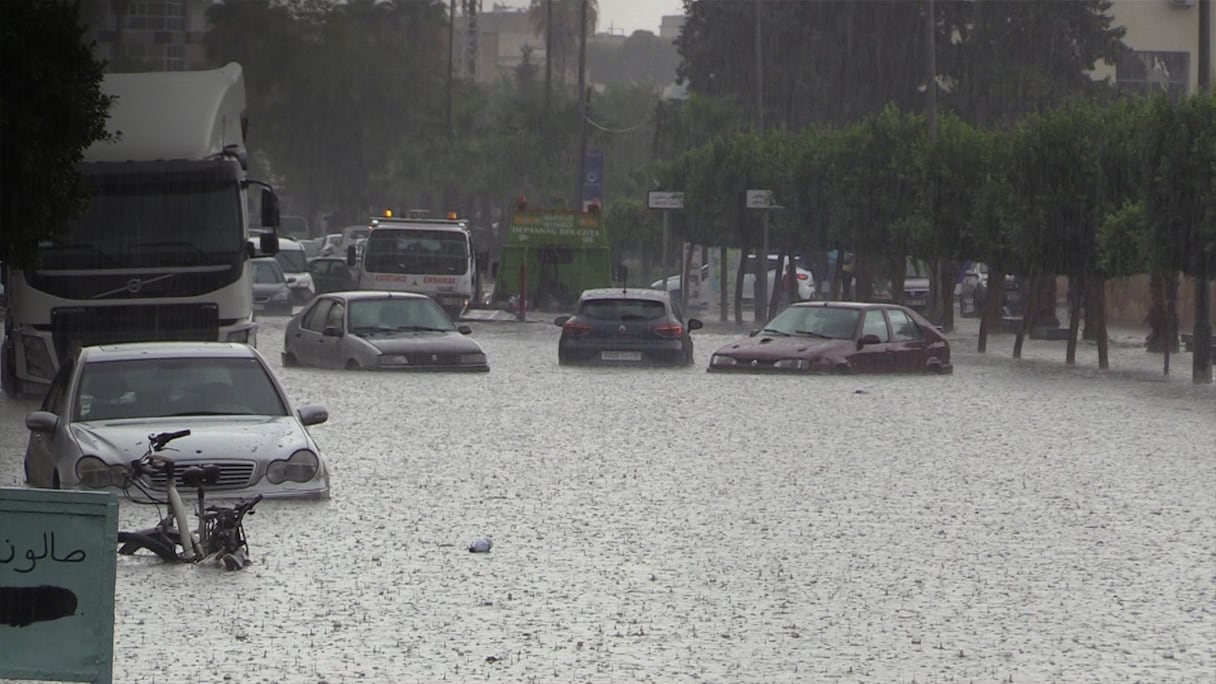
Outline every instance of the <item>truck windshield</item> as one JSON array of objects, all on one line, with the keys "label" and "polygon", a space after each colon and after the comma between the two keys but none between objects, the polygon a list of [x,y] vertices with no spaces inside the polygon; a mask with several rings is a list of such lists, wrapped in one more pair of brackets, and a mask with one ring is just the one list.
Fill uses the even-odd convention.
[{"label": "truck windshield", "polygon": [[381,229],[370,232],[365,249],[364,265],[365,271],[380,273],[460,275],[467,273],[470,259],[469,240],[467,234],[454,231]]},{"label": "truck windshield", "polygon": [[44,269],[153,267],[229,265],[244,252],[241,199],[237,180],[214,173],[164,172],[90,174],[85,164],[85,177],[92,195],[89,207],[59,238],[42,245],[42,265]]}]

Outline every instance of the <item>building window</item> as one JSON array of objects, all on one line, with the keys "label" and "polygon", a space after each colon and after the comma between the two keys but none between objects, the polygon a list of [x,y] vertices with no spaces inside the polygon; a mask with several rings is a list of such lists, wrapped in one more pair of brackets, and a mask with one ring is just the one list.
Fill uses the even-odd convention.
[{"label": "building window", "polygon": [[127,14],[127,28],[132,30],[163,31],[184,31],[184,0],[139,0],[130,3]]},{"label": "building window", "polygon": [[1116,68],[1116,85],[1121,89],[1144,95],[1163,93],[1176,102],[1186,96],[1189,83],[1189,52],[1158,51],[1130,51],[1121,58]]}]

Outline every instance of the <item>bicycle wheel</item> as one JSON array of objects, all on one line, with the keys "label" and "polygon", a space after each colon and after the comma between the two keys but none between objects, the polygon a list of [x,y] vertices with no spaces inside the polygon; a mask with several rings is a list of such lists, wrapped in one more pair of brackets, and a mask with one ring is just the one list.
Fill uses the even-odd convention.
[{"label": "bicycle wheel", "polygon": [[143,549],[153,553],[165,561],[172,562],[179,560],[176,550],[176,545],[161,536],[155,536],[141,532],[118,532],[118,553],[122,555],[134,555]]}]

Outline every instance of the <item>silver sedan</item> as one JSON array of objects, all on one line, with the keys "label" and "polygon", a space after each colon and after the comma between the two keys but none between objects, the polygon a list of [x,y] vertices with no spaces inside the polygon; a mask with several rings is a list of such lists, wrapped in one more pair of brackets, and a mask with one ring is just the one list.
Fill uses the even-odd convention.
[{"label": "silver sedan", "polygon": [[[62,365],[39,410],[28,415],[25,423],[30,431],[25,457],[25,476],[31,486],[47,488],[120,489],[125,484],[130,463],[144,455],[149,434],[189,428],[191,435],[174,443],[176,461],[183,466],[219,466],[219,483],[207,489],[208,496],[223,497],[261,494],[267,497],[327,498],[330,490],[329,472],[321,452],[306,427],[327,421],[329,415],[323,406],[307,405],[294,409],[268,365],[256,350],[245,345],[215,342],[152,342],[86,347]],[[164,491],[164,481],[150,481],[151,491]],[[136,498],[137,490],[132,487],[126,492]]]},{"label": "silver sedan", "polygon": [[319,296],[288,323],[285,333],[282,361],[285,366],[300,365],[354,370],[489,371],[486,354],[480,345],[468,336],[472,330],[466,325],[456,326],[442,308],[427,296],[413,293],[380,291],[352,291],[331,293]]}]

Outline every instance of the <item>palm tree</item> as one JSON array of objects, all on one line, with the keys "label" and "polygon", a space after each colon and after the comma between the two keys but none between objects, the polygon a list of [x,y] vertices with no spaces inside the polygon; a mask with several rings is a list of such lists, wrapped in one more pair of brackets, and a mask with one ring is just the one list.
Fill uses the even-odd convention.
[{"label": "palm tree", "polygon": [[[553,54],[546,56],[546,60],[551,60],[552,67],[562,82],[566,82],[568,74],[567,65],[571,56],[577,54],[579,35],[579,23],[580,3],[584,0],[531,0],[529,12],[537,36],[544,36],[549,29],[548,15],[552,16],[553,30],[549,38]],[[593,35],[598,15],[598,0],[587,0],[587,33]]]}]

